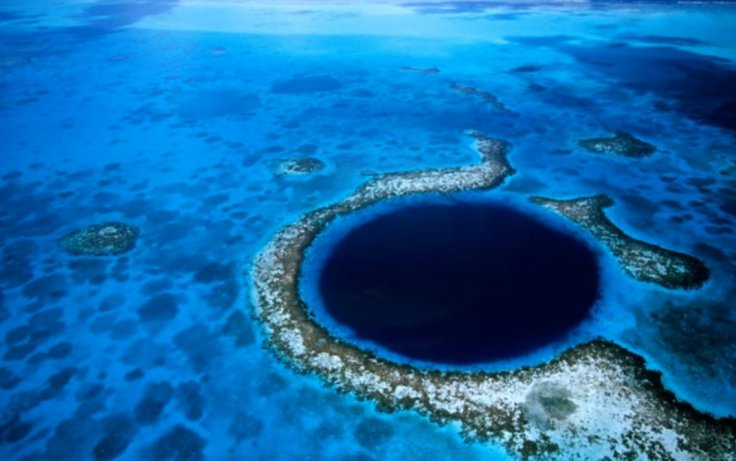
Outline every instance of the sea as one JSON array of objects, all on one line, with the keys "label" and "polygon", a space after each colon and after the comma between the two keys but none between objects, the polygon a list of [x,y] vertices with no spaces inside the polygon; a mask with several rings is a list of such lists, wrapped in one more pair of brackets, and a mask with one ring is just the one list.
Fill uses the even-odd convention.
[{"label": "sea", "polygon": [[[297,373],[268,343],[267,331],[254,316],[249,275],[253,259],[279,230],[310,211],[340,201],[374,176],[397,172],[460,167],[478,163],[471,131],[511,142],[508,159],[516,172],[495,190],[468,193],[470,198],[531,210],[530,195],[564,199],[605,194],[615,201],[605,215],[632,238],[698,257],[710,270],[710,279],[698,289],[670,289],[632,279],[602,244],[587,237],[600,255],[602,290],[587,319],[567,334],[531,352],[508,359],[450,367],[469,370],[510,370],[551,360],[569,347],[601,336],[643,357],[677,398],[717,417],[736,416],[736,3],[728,1],[503,0],[493,1],[408,0],[1,0],[0,5],[0,460],[128,460],[503,461],[515,459],[492,441],[466,440],[457,425],[440,426],[414,411],[383,413],[373,403],[338,391],[315,375]],[[77,231],[121,222],[137,232],[132,248],[106,255],[72,252],[62,243]],[[319,269],[340,238],[371,214],[343,219],[316,241],[306,261],[301,290],[320,318]],[[656,147],[656,153],[640,158],[586,151],[579,141],[611,136],[625,132]],[[356,338],[356,343],[390,359],[425,368],[447,368],[447,364],[414,361]],[[325,317],[337,336],[351,340],[347,327]],[[573,233],[569,221],[545,217]]]}]

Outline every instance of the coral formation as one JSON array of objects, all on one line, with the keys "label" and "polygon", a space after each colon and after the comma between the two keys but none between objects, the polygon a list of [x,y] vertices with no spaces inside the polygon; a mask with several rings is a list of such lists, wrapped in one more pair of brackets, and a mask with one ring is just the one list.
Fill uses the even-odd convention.
[{"label": "coral formation", "polygon": [[[391,197],[428,192],[448,192],[496,187],[514,172],[506,158],[510,144],[472,132],[482,164],[467,167],[388,174],[372,179],[343,201],[311,212],[281,230],[254,260],[251,275],[254,310],[266,330],[269,345],[297,371],[316,374],[342,391],[375,401],[380,409],[387,411],[412,409],[441,424],[458,423],[467,439],[495,441],[523,459],[565,455],[565,459],[635,459],[641,454],[652,460],[695,459],[726,460],[736,451],[736,420],[716,419],[680,402],[663,387],[658,374],[647,370],[643,359],[610,342],[597,340],[574,347],[546,364],[507,372],[455,372],[419,369],[386,360],[336,338],[317,322],[300,296],[298,288],[301,266],[306,251],[318,234],[337,217]],[[610,233],[610,229],[603,224],[600,228]],[[622,239],[624,246],[632,241]]]},{"label": "coral formation", "polygon": [[605,138],[605,137],[585,139],[578,142],[579,146],[591,152],[601,154],[605,154],[609,153],[632,158],[639,158],[646,157],[657,151],[656,147],[648,143],[638,139],[629,133],[622,131],[615,131],[613,137]]},{"label": "coral formation", "polygon": [[424,74],[436,74],[440,72],[440,69],[436,67],[424,68],[412,66],[405,66],[400,69],[408,72],[412,72]]},{"label": "coral formation", "polygon": [[278,176],[291,175],[305,175],[319,171],[325,168],[325,163],[315,157],[303,157],[301,158],[294,158],[285,160],[279,163],[276,168],[276,173]]},{"label": "coral formation", "polygon": [[504,104],[500,102],[496,96],[489,92],[485,91],[472,87],[460,85],[456,83],[451,83],[450,88],[457,91],[461,93],[478,96],[485,101],[489,103],[496,109],[500,111],[509,111]]},{"label": "coral formation", "polygon": [[140,233],[136,227],[124,223],[116,222],[108,222],[100,224],[93,225],[68,233],[59,240],[59,244],[62,249],[67,252],[74,255],[89,255],[98,256],[117,255],[125,253],[133,249]]},{"label": "coral formation", "polygon": [[612,199],[604,194],[596,196],[566,200],[557,200],[540,197],[531,197],[532,201],[566,217],[591,232],[596,238],[607,246],[627,273],[633,278],[645,282],[655,283],[667,288],[681,288],[690,289],[699,287],[709,279],[709,271],[703,262],[696,258],[686,254],[662,248],[658,246],[632,238],[617,227],[608,218],[602,210],[614,204]]}]

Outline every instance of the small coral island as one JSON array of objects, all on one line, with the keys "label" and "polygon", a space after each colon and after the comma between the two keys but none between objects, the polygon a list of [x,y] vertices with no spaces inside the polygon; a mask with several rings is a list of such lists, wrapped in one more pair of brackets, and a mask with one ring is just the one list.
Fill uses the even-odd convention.
[{"label": "small coral island", "polygon": [[310,157],[304,157],[300,158],[294,158],[281,161],[276,167],[276,176],[302,176],[317,172],[325,168],[325,163],[316,158]]},{"label": "small coral island", "polygon": [[123,254],[133,249],[140,233],[136,227],[121,222],[108,222],[100,224],[92,225],[69,233],[62,237],[58,243],[63,250],[71,254],[76,255],[106,256]]},{"label": "small coral island", "polygon": [[614,154],[631,158],[643,158],[651,155],[657,150],[655,146],[643,141],[624,131],[615,131],[613,137],[605,138],[606,137],[585,139],[578,142],[579,146],[591,152],[601,154]]},{"label": "small coral island", "polygon": [[[440,424],[457,423],[467,439],[496,442],[521,459],[610,460],[648,459],[653,460],[730,460],[736,451],[736,420],[710,417],[681,402],[661,384],[659,373],[648,371],[644,359],[609,341],[596,340],[574,347],[548,363],[507,372],[471,372],[427,370],[389,361],[337,338],[315,320],[297,289],[306,249],[335,218],[392,197],[431,192],[451,192],[498,187],[514,171],[507,159],[511,144],[476,132],[471,134],[482,161],[477,166],[387,174],[373,178],[347,198],[335,204],[312,211],[281,230],[254,260],[251,274],[254,311],[266,330],[269,345],[298,372],[313,373],[338,389],[375,402],[384,411],[414,410]],[[606,244],[632,276],[666,286],[697,286],[707,276],[693,258],[628,238],[602,215],[600,209],[609,202],[601,198],[569,202],[535,201],[583,225]]]}]

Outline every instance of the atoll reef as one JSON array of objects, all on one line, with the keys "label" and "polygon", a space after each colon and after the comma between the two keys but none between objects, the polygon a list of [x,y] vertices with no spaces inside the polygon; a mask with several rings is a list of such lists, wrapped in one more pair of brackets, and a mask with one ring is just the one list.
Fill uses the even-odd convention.
[{"label": "atoll reef", "polygon": [[460,85],[456,83],[451,83],[450,88],[461,93],[466,94],[472,95],[476,96],[489,103],[494,109],[501,111],[508,111],[507,107],[501,102],[500,102],[496,96],[489,92],[485,91],[472,87]]},{"label": "atoll reef", "polygon": [[566,217],[589,231],[600,241],[605,244],[618,260],[623,268],[631,277],[644,282],[655,283],[667,288],[679,288],[690,289],[699,287],[709,279],[709,271],[702,261],[686,254],[662,248],[656,245],[637,240],[629,236],[611,222],[602,210],[614,204],[613,200],[604,194],[591,197],[580,198],[569,200],[557,200],[539,197],[531,197],[532,201]]},{"label": "atoll reef", "polygon": [[128,252],[134,248],[138,237],[140,233],[136,227],[124,223],[116,222],[108,222],[100,224],[93,225],[68,233],[59,240],[59,244],[62,249],[67,252],[74,255],[87,255],[98,256],[119,255]]},{"label": "atoll reef", "polygon": [[613,137],[605,137],[585,139],[578,142],[579,146],[591,152],[601,154],[613,154],[633,158],[640,158],[649,156],[656,152],[656,147],[635,137],[629,133],[622,131],[616,131]]},{"label": "atoll reef", "polygon": [[[663,387],[658,374],[647,370],[644,359],[606,340],[596,340],[574,347],[548,363],[507,372],[453,372],[420,369],[389,361],[338,339],[315,320],[299,293],[300,270],[308,246],[335,218],[392,197],[431,192],[449,192],[497,187],[514,171],[506,159],[511,144],[475,132],[473,136],[482,161],[477,166],[387,174],[372,179],[347,198],[335,204],[311,212],[281,230],[254,260],[251,276],[254,310],[267,332],[268,343],[294,370],[316,374],[342,391],[373,401],[384,411],[414,410],[441,424],[453,423],[459,425],[467,439],[496,442],[523,459],[552,457],[565,453],[565,459],[637,459],[642,453],[652,460],[704,459],[728,461],[736,450],[736,422],[732,419],[716,419],[682,403]],[[600,209],[608,201],[601,197],[572,202],[570,210],[580,209],[578,213],[568,212],[626,262],[632,275],[653,278],[665,286],[697,286],[704,276],[697,260],[628,238],[605,218]],[[591,219],[591,209],[598,212]]]},{"label": "atoll reef", "polygon": [[377,0],[4,0],[0,10],[0,461],[736,461],[736,0]]},{"label": "atoll reef", "polygon": [[321,170],[325,168],[325,163],[318,159],[311,157],[306,157],[302,158],[296,158],[284,160],[277,165],[276,170],[276,176],[298,176],[307,175]]}]

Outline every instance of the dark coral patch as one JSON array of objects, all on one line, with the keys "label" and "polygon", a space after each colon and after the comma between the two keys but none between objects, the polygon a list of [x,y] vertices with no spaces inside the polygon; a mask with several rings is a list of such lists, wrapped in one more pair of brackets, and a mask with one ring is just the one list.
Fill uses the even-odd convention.
[{"label": "dark coral patch", "polygon": [[288,159],[281,162],[277,165],[276,172],[277,176],[292,175],[297,176],[310,174],[311,173],[317,172],[325,168],[324,162],[314,157],[302,157],[298,158]]},{"label": "dark coral patch", "polygon": [[[687,365],[702,371],[705,377],[725,376],[730,382],[736,383],[736,368],[723,365],[736,363],[736,323],[731,314],[728,306],[716,303],[702,303],[678,305],[667,303],[663,308],[651,313],[647,323],[651,323],[656,332],[653,336],[663,345],[665,350],[673,354],[679,363]],[[713,355],[712,351],[719,351]]]},{"label": "dark coral patch", "polygon": [[168,293],[164,293],[155,296],[150,299],[138,309],[138,314],[141,320],[146,323],[153,323],[171,320],[178,314],[178,300],[176,296]]},{"label": "dark coral patch", "polygon": [[200,461],[204,460],[203,448],[206,444],[205,439],[192,430],[182,425],[176,425],[152,444],[150,455],[150,459],[157,461]]},{"label": "dark coral patch", "polygon": [[15,387],[21,382],[21,378],[15,374],[8,368],[4,367],[0,367],[0,388],[7,390],[13,389]]},{"label": "dark coral patch", "polygon": [[42,400],[47,400],[52,399],[60,395],[77,372],[76,367],[67,367],[51,375],[47,380],[46,385],[40,396]]},{"label": "dark coral patch", "polygon": [[176,391],[176,399],[179,406],[183,411],[187,419],[191,421],[196,421],[202,418],[204,412],[205,402],[203,394],[200,385],[194,381],[188,381],[179,385]]},{"label": "dark coral patch", "polygon": [[33,272],[32,263],[35,246],[30,240],[20,240],[3,247],[2,258],[3,263],[0,267],[0,282],[13,287],[22,285],[33,279]]},{"label": "dark coral patch", "polygon": [[511,70],[511,72],[516,73],[535,73],[540,71],[543,69],[539,66],[535,65],[528,64],[530,65],[523,65],[516,67]]},{"label": "dark coral patch", "polygon": [[613,137],[605,138],[605,137],[585,139],[578,142],[579,146],[593,153],[606,154],[614,154],[626,157],[635,158],[647,157],[657,151],[656,147],[648,143],[638,139],[629,133],[622,131],[616,131]]},{"label": "dark coral patch", "polygon": [[461,93],[470,95],[475,96],[490,104],[495,109],[501,111],[509,111],[504,104],[500,102],[498,98],[493,94],[487,91],[482,90],[469,86],[465,86],[455,83],[450,84],[450,88]]},{"label": "dark coral patch", "polygon": [[61,359],[65,358],[70,354],[73,349],[73,345],[70,343],[65,341],[56,344],[49,349],[46,353],[46,357],[50,359]]},{"label": "dark coral patch", "polygon": [[179,115],[186,120],[198,121],[203,119],[220,117],[241,118],[252,115],[256,109],[260,106],[260,102],[259,98],[256,94],[244,93],[236,89],[226,88],[222,89],[204,90],[182,100],[179,107]]},{"label": "dark coral patch", "polygon": [[59,244],[62,249],[67,252],[74,255],[85,255],[100,256],[117,255],[125,253],[133,249],[140,233],[136,227],[127,224],[116,222],[109,222],[100,224],[93,225],[71,232],[67,234],[59,240]]},{"label": "dark coral patch", "polygon": [[40,301],[48,302],[57,300],[63,297],[66,293],[66,279],[63,275],[53,274],[39,277],[28,283],[24,286],[22,291],[23,295],[29,298],[34,298]]},{"label": "dark coral patch", "polygon": [[219,341],[217,337],[206,327],[202,325],[194,325],[174,335],[174,342],[179,349],[185,354],[192,366],[198,373],[207,370],[212,361],[219,357],[221,353]]},{"label": "dark coral patch", "polygon": [[23,421],[18,414],[16,414],[6,422],[0,426],[0,441],[8,443],[15,443],[25,438],[32,429],[34,427],[26,421]]},{"label": "dark coral patch", "polygon": [[356,441],[363,447],[367,449],[373,449],[384,444],[392,438],[394,434],[394,430],[389,423],[374,417],[368,417],[360,421],[356,427],[354,433]]},{"label": "dark coral patch", "polygon": [[254,334],[249,321],[243,312],[239,310],[237,310],[228,317],[225,324],[222,329],[222,332],[233,339],[236,346],[243,347],[253,344],[255,340]]},{"label": "dark coral patch", "polygon": [[148,385],[145,390],[143,396],[136,406],[134,414],[137,421],[142,424],[152,424],[157,422],[162,412],[173,396],[174,390],[172,386],[166,382],[161,382]]},{"label": "dark coral patch", "polygon": [[264,424],[262,420],[250,414],[238,413],[234,417],[228,430],[229,435],[239,442],[257,437],[264,431]]},{"label": "dark coral patch", "polygon": [[689,37],[667,36],[653,35],[627,34],[617,35],[618,39],[629,41],[634,41],[651,44],[675,46],[700,46],[709,45],[708,42]]},{"label": "dark coral patch", "polygon": [[10,311],[4,304],[4,296],[1,290],[0,292],[0,323],[4,322],[6,320],[10,317]]},{"label": "dark coral patch", "polygon": [[322,92],[327,92],[336,90],[342,87],[341,82],[329,76],[309,76],[307,77],[298,77],[275,83],[271,88],[271,93],[284,94],[298,94]]},{"label": "dark coral patch", "polygon": [[108,461],[117,458],[124,453],[135,435],[136,431],[136,426],[133,420],[129,416],[122,414],[108,416],[102,422],[103,432],[103,436],[94,447],[92,450],[92,454],[95,461]]},{"label": "dark coral patch", "polygon": [[129,382],[136,381],[142,378],[143,378],[144,374],[143,370],[140,368],[135,368],[125,374],[124,379]]},{"label": "dark coral patch", "polygon": [[203,296],[204,299],[211,308],[222,311],[227,310],[235,303],[239,293],[239,287],[236,281],[231,278],[222,283],[211,286]]},{"label": "dark coral patch", "polygon": [[99,285],[105,281],[108,262],[109,261],[89,258],[90,259],[77,259],[69,261],[68,266],[72,273],[72,279],[76,284],[87,282],[94,285]]},{"label": "dark coral patch", "polygon": [[232,264],[226,263],[209,262],[196,271],[194,275],[194,280],[201,283],[209,283],[225,281],[231,277],[233,272],[233,268]]},{"label": "dark coral patch", "polygon": [[721,170],[720,172],[723,176],[727,176],[736,177],[736,161],[735,163],[734,161],[732,165]]}]

